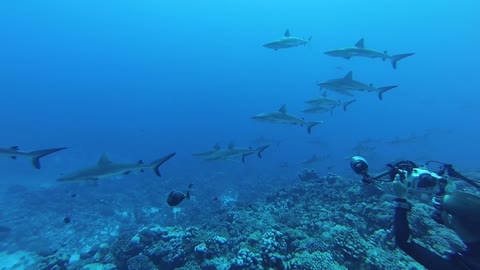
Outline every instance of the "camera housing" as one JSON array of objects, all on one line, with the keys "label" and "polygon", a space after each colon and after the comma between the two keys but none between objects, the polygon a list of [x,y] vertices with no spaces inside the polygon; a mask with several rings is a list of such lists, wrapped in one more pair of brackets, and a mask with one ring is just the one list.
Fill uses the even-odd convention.
[{"label": "camera housing", "polygon": [[353,156],[351,159],[350,165],[353,171],[357,174],[364,176],[368,175],[368,164],[366,160],[363,157],[359,156]]}]

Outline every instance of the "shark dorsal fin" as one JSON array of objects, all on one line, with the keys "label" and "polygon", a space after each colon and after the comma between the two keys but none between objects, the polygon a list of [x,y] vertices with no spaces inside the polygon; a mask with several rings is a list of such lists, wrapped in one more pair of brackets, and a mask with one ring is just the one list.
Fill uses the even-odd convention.
[{"label": "shark dorsal fin", "polygon": [[286,104],[283,104],[278,111],[285,114],[287,112],[286,108]]},{"label": "shark dorsal fin", "polygon": [[109,159],[108,155],[107,153],[103,153],[99,160],[98,159],[97,165],[101,166],[103,165],[107,165],[112,163]]},{"label": "shark dorsal fin", "polygon": [[291,35],[289,31],[289,29],[286,29],[284,36],[286,37],[290,37]]},{"label": "shark dorsal fin", "polygon": [[216,143],[213,147],[214,150],[219,150],[221,148],[220,144]]},{"label": "shark dorsal fin", "polygon": [[344,78],[346,80],[353,80],[353,75],[351,70],[350,72],[348,72]]},{"label": "shark dorsal fin", "polygon": [[228,146],[228,149],[234,149],[235,146],[234,143],[230,143]]},{"label": "shark dorsal fin", "polygon": [[355,47],[363,49],[364,47],[364,38],[361,38],[355,45]]},{"label": "shark dorsal fin", "polygon": [[327,94],[325,90],[322,94],[322,97],[327,97]]},{"label": "shark dorsal fin", "polygon": [[139,165],[146,164],[142,161],[144,160],[138,160],[137,163]]},{"label": "shark dorsal fin", "polygon": [[10,147],[11,150],[15,150],[15,151],[19,150],[19,146],[14,146]]}]

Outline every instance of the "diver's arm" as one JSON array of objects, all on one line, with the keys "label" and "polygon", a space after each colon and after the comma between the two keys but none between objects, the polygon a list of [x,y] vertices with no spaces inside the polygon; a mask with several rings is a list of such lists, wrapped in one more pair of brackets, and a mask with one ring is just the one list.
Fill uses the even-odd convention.
[{"label": "diver's arm", "polygon": [[416,243],[412,240],[408,241],[410,237],[411,231],[408,223],[407,214],[410,210],[410,205],[405,198],[398,198],[394,200],[397,205],[395,207],[394,230],[395,241],[402,250],[422,265],[428,269],[436,269],[441,270],[454,269],[458,268],[458,265],[449,260],[444,258],[424,247]]}]

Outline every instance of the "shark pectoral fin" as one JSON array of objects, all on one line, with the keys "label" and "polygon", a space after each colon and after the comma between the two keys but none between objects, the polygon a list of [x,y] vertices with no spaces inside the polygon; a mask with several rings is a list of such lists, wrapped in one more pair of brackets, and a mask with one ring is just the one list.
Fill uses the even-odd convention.
[{"label": "shark pectoral fin", "polygon": [[18,151],[19,150],[19,146],[13,146],[9,148],[12,150]]},{"label": "shark pectoral fin", "polygon": [[347,59],[348,60],[352,59],[351,58],[351,56],[344,56],[343,58]]},{"label": "shark pectoral fin", "polygon": [[18,158],[16,156],[12,156],[9,158],[16,160]]},{"label": "shark pectoral fin", "polygon": [[127,175],[131,173],[131,171],[127,171],[122,174]]},{"label": "shark pectoral fin", "polygon": [[361,38],[355,45],[355,47],[360,48],[362,48],[363,50],[364,46],[364,38]]}]

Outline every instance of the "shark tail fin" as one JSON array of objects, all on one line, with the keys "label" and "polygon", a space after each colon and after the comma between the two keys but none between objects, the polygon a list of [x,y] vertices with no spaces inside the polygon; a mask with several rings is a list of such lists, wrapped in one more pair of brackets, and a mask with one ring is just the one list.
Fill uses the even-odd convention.
[{"label": "shark tail fin", "polygon": [[190,200],[190,191],[187,191],[185,195],[185,198],[189,200]]},{"label": "shark tail fin", "polygon": [[312,36],[311,36],[306,40],[309,41],[305,44],[303,45],[307,45],[311,46],[312,38]]},{"label": "shark tail fin", "polygon": [[416,53],[408,53],[406,54],[400,54],[391,56],[390,60],[391,60],[392,66],[395,70],[397,66],[397,62],[400,60],[413,55]]},{"label": "shark tail fin", "polygon": [[379,92],[378,90],[378,96],[380,100],[383,100],[383,95],[382,97],[383,93],[384,93],[394,88],[399,87],[397,86],[385,86],[387,87],[382,87],[378,88]]},{"label": "shark tail fin", "polygon": [[161,175],[160,170],[159,172],[159,167],[164,163],[174,156],[177,153],[173,152],[157,160],[156,160],[151,163],[150,164],[154,171],[156,175],[160,177]]},{"label": "shark tail fin", "polygon": [[356,99],[353,100],[349,101],[348,101],[342,104],[343,106],[343,110],[346,111],[347,111],[347,106],[348,106],[356,101]]},{"label": "shark tail fin", "polygon": [[262,158],[262,152],[270,146],[270,144],[266,145],[260,147],[255,150],[257,150],[257,154],[259,158]]},{"label": "shark tail fin", "polygon": [[333,116],[334,110],[336,106],[332,106],[329,110],[330,111],[330,115]]},{"label": "shark tail fin", "polygon": [[311,134],[311,129],[315,126],[319,124],[323,123],[323,121],[319,121],[317,122],[309,122],[307,125],[307,130],[308,134]]},{"label": "shark tail fin", "polygon": [[41,167],[40,162],[40,158],[53,153],[66,149],[66,147],[62,147],[60,148],[56,148],[41,150],[33,151],[29,153],[32,157],[32,164],[36,169],[40,169]]},{"label": "shark tail fin", "polygon": [[242,154],[242,163],[245,163],[245,158],[248,156],[253,154],[255,152],[251,151],[253,152],[247,153]]}]

